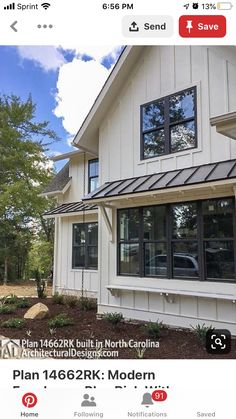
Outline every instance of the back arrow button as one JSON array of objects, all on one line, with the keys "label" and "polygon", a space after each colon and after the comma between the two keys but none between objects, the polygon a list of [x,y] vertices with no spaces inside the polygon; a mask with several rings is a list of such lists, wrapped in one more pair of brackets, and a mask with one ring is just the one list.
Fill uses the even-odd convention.
[{"label": "back arrow button", "polygon": [[15,25],[19,22],[15,21],[10,25],[10,27],[11,29],[16,32],[18,31],[15,26],[17,26]]}]

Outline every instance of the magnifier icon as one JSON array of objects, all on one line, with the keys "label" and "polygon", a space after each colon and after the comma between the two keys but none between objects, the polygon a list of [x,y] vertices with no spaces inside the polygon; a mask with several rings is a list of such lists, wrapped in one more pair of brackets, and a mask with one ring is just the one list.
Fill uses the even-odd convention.
[{"label": "magnifier icon", "polygon": [[216,338],[215,340],[215,344],[218,345],[222,346],[223,344],[222,345],[222,340],[220,338]]}]

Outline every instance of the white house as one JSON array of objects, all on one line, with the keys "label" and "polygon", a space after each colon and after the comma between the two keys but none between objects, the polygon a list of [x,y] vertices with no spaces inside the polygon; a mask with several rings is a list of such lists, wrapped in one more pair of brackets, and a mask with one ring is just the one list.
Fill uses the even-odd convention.
[{"label": "white house", "polygon": [[[83,268],[88,291],[97,291],[98,313],[113,312],[122,312],[126,318],[155,321],[159,319],[172,326],[188,327],[202,323],[228,329],[236,335],[236,221],[235,217],[236,171],[236,47],[214,46],[133,46],[125,49],[74,140],[80,151],[70,154],[68,181],[57,193],[60,204],[78,203],[87,206],[85,211],[73,211],[73,207],[60,207],[50,214],[56,217],[55,262],[54,278],[56,290],[80,291]],[[90,222],[98,222],[98,271],[86,268],[83,257],[77,254],[77,266],[73,265],[74,256],[73,228]],[[88,188],[89,170],[89,158],[99,162],[99,188]],[[82,247],[88,259],[89,239],[85,236],[84,243],[77,239],[77,245]]]}]

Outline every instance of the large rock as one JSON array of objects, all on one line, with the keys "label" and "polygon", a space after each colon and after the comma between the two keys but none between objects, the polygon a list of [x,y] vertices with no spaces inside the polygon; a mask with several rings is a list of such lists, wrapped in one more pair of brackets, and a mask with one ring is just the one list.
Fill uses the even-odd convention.
[{"label": "large rock", "polygon": [[49,314],[49,310],[47,306],[41,303],[38,303],[34,305],[25,313],[24,318],[27,319],[43,319]]}]

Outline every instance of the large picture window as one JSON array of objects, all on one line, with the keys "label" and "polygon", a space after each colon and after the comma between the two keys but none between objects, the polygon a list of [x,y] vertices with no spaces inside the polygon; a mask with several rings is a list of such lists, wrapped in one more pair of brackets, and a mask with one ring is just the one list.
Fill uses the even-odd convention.
[{"label": "large picture window", "polygon": [[141,159],[146,159],[197,147],[197,128],[196,123],[197,119],[196,98],[196,87],[194,87],[143,105],[141,107]]},{"label": "large picture window", "polygon": [[118,274],[145,277],[182,278],[199,280],[228,281],[236,281],[235,257],[236,242],[234,200],[230,198],[154,206],[118,210]]},{"label": "large picture window", "polygon": [[98,223],[81,223],[79,224],[73,224],[73,232],[72,255],[72,268],[76,268],[97,269],[98,263]]}]

